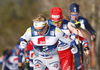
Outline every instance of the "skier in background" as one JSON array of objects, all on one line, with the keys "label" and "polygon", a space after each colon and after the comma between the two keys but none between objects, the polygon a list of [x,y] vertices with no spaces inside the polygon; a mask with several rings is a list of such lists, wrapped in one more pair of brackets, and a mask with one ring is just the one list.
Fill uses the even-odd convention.
[{"label": "skier in background", "polygon": [[[70,17],[70,22],[74,24],[77,22],[79,22],[79,26],[83,29],[86,30],[87,29],[91,35],[91,40],[94,41],[96,40],[96,33],[89,23],[87,19],[86,19],[81,16],[79,16],[79,5],[75,3],[72,3],[70,6],[70,15],[69,19]],[[76,64],[76,69],[79,70],[81,70],[82,66],[81,67],[81,62],[79,61],[80,59],[80,53],[79,53],[81,50],[82,61],[83,63],[83,53],[82,43],[80,40],[80,46],[79,46],[79,43],[77,39],[76,42],[78,50],[79,50],[79,47],[80,47],[80,50],[76,55],[75,53],[75,64],[76,62],[75,66]],[[85,47],[85,50],[87,50],[89,53],[89,48],[87,44]],[[83,52],[85,52],[86,54],[86,51]],[[88,52],[88,54],[87,57],[89,54]]]}]

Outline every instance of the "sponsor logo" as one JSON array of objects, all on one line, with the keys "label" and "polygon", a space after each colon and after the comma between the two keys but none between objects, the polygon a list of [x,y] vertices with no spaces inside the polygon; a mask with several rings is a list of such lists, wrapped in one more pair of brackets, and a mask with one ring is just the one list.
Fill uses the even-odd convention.
[{"label": "sponsor logo", "polygon": [[50,31],[50,35],[53,35],[54,37],[54,31]]},{"label": "sponsor logo", "polygon": [[18,58],[14,58],[13,62],[14,61],[18,61]]},{"label": "sponsor logo", "polygon": [[46,59],[53,59],[53,57],[48,57],[50,58],[43,58]]},{"label": "sponsor logo", "polygon": [[65,67],[68,62],[68,60],[66,60],[64,64],[63,69],[64,70]]},{"label": "sponsor logo", "polygon": [[38,38],[38,44],[46,44],[45,37],[40,37],[42,38]]},{"label": "sponsor logo", "polygon": [[31,58],[33,58],[34,53],[31,53]]},{"label": "sponsor logo", "polygon": [[76,12],[76,7],[74,7],[74,12]]},{"label": "sponsor logo", "polygon": [[60,18],[60,15],[52,15],[52,18]]},{"label": "sponsor logo", "polygon": [[53,67],[58,68],[58,64],[54,64]]},{"label": "sponsor logo", "polygon": [[64,29],[67,29],[67,25],[65,23],[63,26]]},{"label": "sponsor logo", "polygon": [[75,28],[75,26],[71,24],[72,27]]},{"label": "sponsor logo", "polygon": [[68,38],[68,35],[66,35],[65,38]]},{"label": "sponsor logo", "polygon": [[35,33],[33,34],[38,35],[36,31],[33,32]]},{"label": "sponsor logo", "polygon": [[71,70],[71,66],[68,66],[67,70]]},{"label": "sponsor logo", "polygon": [[35,68],[39,67],[39,64],[37,64],[36,63]]}]

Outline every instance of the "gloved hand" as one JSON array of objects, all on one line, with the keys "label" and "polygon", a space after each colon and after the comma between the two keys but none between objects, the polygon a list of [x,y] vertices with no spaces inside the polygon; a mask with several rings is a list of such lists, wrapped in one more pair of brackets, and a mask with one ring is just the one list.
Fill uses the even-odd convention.
[{"label": "gloved hand", "polygon": [[71,47],[71,52],[72,54],[76,54],[78,51],[77,47],[74,45]]},{"label": "gloved hand", "polygon": [[70,39],[73,40],[75,40],[77,35],[73,33],[73,34],[70,35]]},{"label": "gloved hand", "polygon": [[91,35],[91,39],[92,41],[96,41],[96,36],[95,35]]},{"label": "gloved hand", "polygon": [[90,51],[88,46],[84,48],[84,53],[87,57],[90,53]]},{"label": "gloved hand", "polygon": [[76,44],[75,40],[73,40],[72,42],[71,40],[70,47],[71,47]]},{"label": "gloved hand", "polygon": [[20,49],[22,49],[26,48],[27,44],[25,41],[21,41],[20,44]]},{"label": "gloved hand", "polygon": [[75,26],[77,28],[81,28],[81,26],[80,22],[76,21]]},{"label": "gloved hand", "polygon": [[22,66],[18,66],[18,70],[24,70]]}]

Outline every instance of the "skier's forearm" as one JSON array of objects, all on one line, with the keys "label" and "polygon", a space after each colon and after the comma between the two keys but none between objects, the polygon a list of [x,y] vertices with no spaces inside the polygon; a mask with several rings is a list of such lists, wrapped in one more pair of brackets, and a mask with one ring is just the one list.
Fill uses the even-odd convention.
[{"label": "skier's forearm", "polygon": [[90,37],[90,36],[89,32],[81,28],[79,29],[84,38],[89,39]]}]

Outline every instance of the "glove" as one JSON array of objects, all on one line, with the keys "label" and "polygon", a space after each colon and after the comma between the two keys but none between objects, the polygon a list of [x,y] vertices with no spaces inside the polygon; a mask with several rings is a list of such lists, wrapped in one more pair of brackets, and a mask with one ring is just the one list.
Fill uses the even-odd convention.
[{"label": "glove", "polygon": [[22,49],[26,48],[27,44],[25,41],[21,41],[20,44],[20,49]]},{"label": "glove", "polygon": [[88,46],[84,48],[84,53],[87,57],[90,53],[90,51]]},{"label": "glove", "polygon": [[85,51],[89,50],[89,47],[85,47],[84,50]]},{"label": "glove", "polygon": [[68,37],[72,40],[75,40],[77,35],[76,34],[72,34]]},{"label": "glove", "polygon": [[92,41],[96,41],[96,36],[95,35],[91,35],[91,39]]},{"label": "glove", "polygon": [[77,28],[81,28],[81,26],[80,22],[77,21],[75,24],[76,29]]},{"label": "glove", "polygon": [[78,51],[77,47],[74,45],[71,47],[71,52],[72,54],[76,54]]},{"label": "glove", "polygon": [[70,47],[71,47],[76,44],[75,40],[73,40],[72,42],[71,40]]},{"label": "glove", "polygon": [[25,70],[21,67],[23,66],[18,66],[18,69],[21,70]]}]

